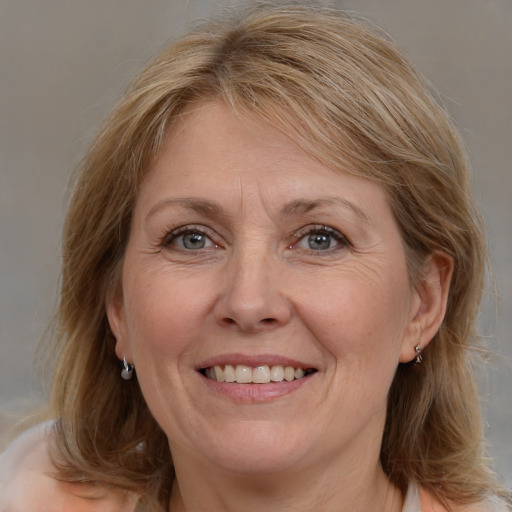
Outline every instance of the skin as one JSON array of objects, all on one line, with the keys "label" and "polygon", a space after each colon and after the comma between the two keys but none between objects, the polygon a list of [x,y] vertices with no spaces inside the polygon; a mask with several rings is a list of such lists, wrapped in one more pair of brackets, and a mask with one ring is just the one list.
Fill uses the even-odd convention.
[{"label": "skin", "polygon": [[[117,341],[116,354],[135,364],[137,377],[151,411],[169,439],[177,476],[170,507],[174,511],[321,510],[325,511],[402,510],[402,496],[386,479],[379,462],[388,391],[398,364],[414,360],[417,341],[424,347],[436,332],[444,316],[452,261],[441,253],[429,259],[422,270],[423,279],[413,286],[408,278],[405,250],[385,192],[379,185],[342,170],[335,172],[309,157],[284,134],[263,123],[239,118],[221,102],[195,105],[172,130],[158,158],[149,170],[137,200],[122,275],[122,292],[108,302],[107,313]],[[269,362],[289,358],[317,371],[295,386],[234,384],[218,389],[197,370],[212,363],[239,361]],[[328,247],[318,249],[319,235]],[[196,247],[186,246],[196,236]]]},{"label": "skin", "polygon": [[[138,198],[123,271],[122,293],[110,300],[106,309],[117,340],[117,354],[136,363],[137,376],[150,407],[169,439],[177,474],[170,505],[171,511],[242,510],[400,511],[403,497],[385,478],[378,461],[388,389],[398,363],[413,360],[418,339],[425,347],[443,319],[452,261],[442,253],[431,257],[422,270],[423,279],[414,286],[408,281],[402,241],[381,187],[342,171],[335,173],[307,157],[290,139],[268,126],[237,117],[221,104],[204,104],[187,113],[171,133],[161,155],[152,166]],[[48,449],[52,434],[48,424],[42,424],[19,437],[0,458],[0,511],[133,511],[138,497],[106,488],[57,482]],[[292,385],[234,385],[238,393],[218,389],[196,370],[217,358],[260,360],[289,358],[316,369],[316,373]],[[191,225],[194,232],[206,231],[205,246],[191,250],[182,245],[185,234],[169,234],[178,227]],[[218,209],[205,208],[204,200],[220,202]],[[329,250],[319,250],[317,234],[326,242]],[[169,200],[195,198],[179,205]]]}]

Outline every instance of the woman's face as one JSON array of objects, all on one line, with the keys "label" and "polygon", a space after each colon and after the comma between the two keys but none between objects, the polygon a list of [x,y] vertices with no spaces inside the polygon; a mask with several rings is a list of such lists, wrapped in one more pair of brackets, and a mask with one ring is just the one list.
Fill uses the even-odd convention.
[{"label": "woman's face", "polygon": [[268,125],[237,117],[222,103],[210,103],[190,109],[175,126],[141,188],[134,214],[122,277],[122,294],[108,305],[109,318],[117,340],[117,355],[135,363],[138,381],[152,413],[168,437],[176,465],[194,463],[237,472],[259,473],[326,464],[342,456],[359,464],[366,459],[377,460],[385,418],[387,393],[399,362],[412,360],[418,336],[416,317],[421,308],[421,298],[409,282],[403,243],[384,191],[379,185],[344,172],[334,172],[312,159],[285,135]]}]

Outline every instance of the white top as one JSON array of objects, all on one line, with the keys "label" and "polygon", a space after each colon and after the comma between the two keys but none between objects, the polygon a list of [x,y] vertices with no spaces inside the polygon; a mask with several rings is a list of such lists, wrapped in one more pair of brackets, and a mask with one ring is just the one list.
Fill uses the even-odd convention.
[{"label": "white top", "polygon": [[421,512],[421,504],[417,485],[410,483],[405,498],[403,507],[402,512]]}]

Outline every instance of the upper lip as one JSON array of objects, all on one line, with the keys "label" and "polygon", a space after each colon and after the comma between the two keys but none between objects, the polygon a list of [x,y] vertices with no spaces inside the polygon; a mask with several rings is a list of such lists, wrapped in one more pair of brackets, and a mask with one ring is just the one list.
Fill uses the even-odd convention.
[{"label": "upper lip", "polygon": [[273,354],[266,354],[250,355],[238,353],[230,353],[211,357],[203,361],[197,366],[197,370],[203,369],[219,365],[219,366],[228,365],[246,365],[254,368],[261,365],[276,366],[288,366],[305,369],[316,368],[315,365],[284,356]]}]

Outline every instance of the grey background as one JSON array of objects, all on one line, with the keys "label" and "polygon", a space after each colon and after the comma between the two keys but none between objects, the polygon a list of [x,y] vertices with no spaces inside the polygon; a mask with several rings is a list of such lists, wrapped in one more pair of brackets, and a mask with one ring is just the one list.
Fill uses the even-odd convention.
[{"label": "grey background", "polygon": [[[33,353],[51,314],[58,284],[60,231],[67,201],[66,183],[100,123],[135,74],[151,56],[191,20],[209,16],[212,9],[236,2],[199,0],[0,0],[0,448],[13,424],[44,400],[45,393],[33,368]],[[488,378],[483,380],[483,405],[491,454],[495,457],[498,473],[512,486],[512,264],[512,135],[512,0],[351,0],[341,4],[362,13],[387,30],[440,91],[463,132],[473,164],[476,194],[488,224],[488,233],[497,286],[489,285],[480,320],[481,329],[493,354],[487,365]]]}]

